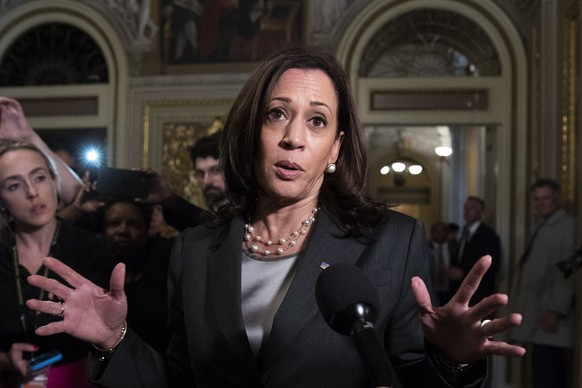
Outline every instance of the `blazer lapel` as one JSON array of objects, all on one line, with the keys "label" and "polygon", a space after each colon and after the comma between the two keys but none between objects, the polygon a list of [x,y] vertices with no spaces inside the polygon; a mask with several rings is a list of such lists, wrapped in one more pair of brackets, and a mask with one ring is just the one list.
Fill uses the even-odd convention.
[{"label": "blazer lapel", "polygon": [[225,229],[225,233],[219,233],[213,244],[214,248],[211,248],[211,252],[208,258],[209,278],[208,283],[210,287],[213,308],[216,313],[217,324],[225,338],[242,361],[247,363],[250,368],[258,371],[252,351],[245,330],[241,312],[241,251],[243,235],[243,221],[239,218],[234,218],[229,226]]},{"label": "blazer lapel", "polygon": [[340,238],[342,232],[334,225],[326,214],[322,211],[318,216],[307,248],[300,257],[301,262],[290,287],[280,307],[275,316],[271,333],[266,346],[261,351],[261,357],[266,364],[281,350],[292,345],[293,339],[319,312],[319,310],[315,296],[315,285],[318,277],[322,270],[321,266],[322,262],[330,264],[342,262],[355,263],[366,246],[352,239]]}]

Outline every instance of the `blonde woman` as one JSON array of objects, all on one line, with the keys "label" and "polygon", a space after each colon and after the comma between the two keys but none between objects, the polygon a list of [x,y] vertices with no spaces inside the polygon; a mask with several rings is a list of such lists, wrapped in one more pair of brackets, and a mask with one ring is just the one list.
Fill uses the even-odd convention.
[{"label": "blonde woman", "polygon": [[[33,379],[44,380],[48,387],[71,388],[90,386],[85,375],[85,362],[89,345],[66,334],[52,337],[40,337],[35,334],[36,328],[45,324],[63,319],[63,314],[39,314],[29,309],[25,303],[30,297],[59,302],[52,294],[29,285],[26,278],[33,274],[40,274],[49,278],[59,277],[43,265],[42,259],[49,255],[60,259],[99,284],[105,285],[112,266],[103,240],[98,236],[77,228],[57,218],[58,199],[58,180],[51,163],[44,153],[30,143],[12,140],[0,140],[0,215],[4,224],[0,234],[0,310],[2,314],[0,321],[0,353],[1,387],[11,387]],[[35,374],[30,371],[28,359],[52,351],[59,351],[64,358],[54,366]]]}]

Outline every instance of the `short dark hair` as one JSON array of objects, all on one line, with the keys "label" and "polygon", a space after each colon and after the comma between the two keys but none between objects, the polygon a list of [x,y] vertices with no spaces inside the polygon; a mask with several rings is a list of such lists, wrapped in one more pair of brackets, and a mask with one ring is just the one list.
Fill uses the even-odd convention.
[{"label": "short dark hair", "polygon": [[96,225],[98,232],[102,232],[104,227],[105,217],[106,214],[109,209],[116,204],[121,203],[129,204],[135,208],[142,213],[144,220],[146,232],[149,227],[151,221],[152,213],[152,209],[151,205],[139,202],[135,202],[134,200],[129,198],[121,197],[107,196],[109,197],[103,198],[104,206],[98,208],[96,212],[94,217]]},{"label": "short dark hair", "polygon": [[219,144],[221,136],[221,130],[211,135],[203,137],[196,142],[190,149],[190,157],[193,164],[195,164],[196,158],[202,158],[211,157],[218,160],[219,158]]},{"label": "short dark hair", "polygon": [[449,222],[448,225],[448,229],[453,232],[457,232],[460,228],[461,227],[457,224],[453,222]]},{"label": "short dark hair", "polygon": [[533,192],[535,189],[543,187],[549,187],[554,190],[554,191],[559,192],[561,191],[561,187],[559,183],[555,180],[550,178],[539,178],[532,184],[530,188],[530,192]]},{"label": "short dark hair", "polygon": [[482,210],[485,210],[485,201],[481,198],[477,196],[470,196],[467,198],[467,202],[469,200],[473,200],[479,203],[481,207]]},{"label": "short dark hair", "polygon": [[68,141],[65,138],[59,137],[55,138],[49,139],[45,141],[45,142],[51,151],[56,152],[61,151],[65,151],[72,156],[76,156],[76,150],[74,146]]},{"label": "short dark hair", "polygon": [[242,215],[247,214],[253,206],[259,186],[254,168],[262,127],[267,114],[268,98],[279,79],[288,69],[301,69],[320,70],[329,77],[334,87],[338,99],[337,120],[338,126],[336,136],[340,136],[340,131],[344,131],[344,137],[336,163],[337,168],[335,173],[325,175],[319,199],[322,208],[347,235],[361,236],[366,233],[364,229],[381,222],[386,214],[386,207],[364,196],[363,191],[365,180],[367,159],[362,126],[358,115],[358,111],[351,92],[348,78],[336,58],[329,54],[300,48],[285,50],[272,56],[257,67],[250,77],[232,106],[225,123],[221,140],[221,164],[223,171],[231,210]]}]

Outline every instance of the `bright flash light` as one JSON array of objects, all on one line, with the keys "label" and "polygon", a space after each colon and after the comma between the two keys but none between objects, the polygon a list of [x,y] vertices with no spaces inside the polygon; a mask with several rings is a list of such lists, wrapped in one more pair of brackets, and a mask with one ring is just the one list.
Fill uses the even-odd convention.
[{"label": "bright flash light", "polygon": [[384,166],[380,169],[380,173],[383,175],[385,175],[389,173],[390,169],[390,167],[386,165]]},{"label": "bright flash light", "polygon": [[95,165],[99,165],[101,161],[101,154],[99,150],[94,148],[88,148],[84,153],[84,159],[89,163]]}]

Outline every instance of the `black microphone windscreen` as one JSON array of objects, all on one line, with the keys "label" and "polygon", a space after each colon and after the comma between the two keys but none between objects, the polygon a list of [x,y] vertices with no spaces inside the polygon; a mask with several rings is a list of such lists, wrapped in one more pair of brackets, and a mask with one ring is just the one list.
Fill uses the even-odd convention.
[{"label": "black microphone windscreen", "polygon": [[323,317],[326,322],[335,330],[333,322],[336,316],[350,306],[357,303],[366,304],[374,311],[378,311],[379,301],[378,294],[367,275],[360,269],[353,265],[345,263],[337,263],[329,266],[321,272],[317,280],[315,288],[316,299]]}]

